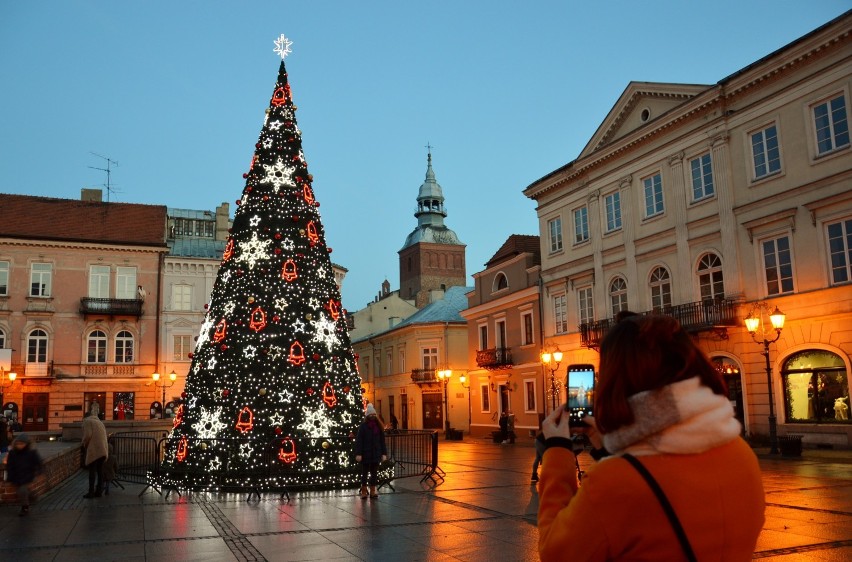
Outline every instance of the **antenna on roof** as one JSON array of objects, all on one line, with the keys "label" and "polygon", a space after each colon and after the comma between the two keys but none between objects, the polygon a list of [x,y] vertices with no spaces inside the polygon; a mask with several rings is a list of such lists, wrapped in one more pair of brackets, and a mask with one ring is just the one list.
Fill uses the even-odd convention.
[{"label": "antenna on roof", "polygon": [[110,194],[120,192],[115,187],[111,185],[111,167],[113,166],[118,167],[118,162],[94,152],[90,151],[91,154],[105,160],[107,168],[102,168],[87,166],[91,169],[100,170],[106,172],[106,183],[103,184],[107,191],[107,202],[110,202]]}]

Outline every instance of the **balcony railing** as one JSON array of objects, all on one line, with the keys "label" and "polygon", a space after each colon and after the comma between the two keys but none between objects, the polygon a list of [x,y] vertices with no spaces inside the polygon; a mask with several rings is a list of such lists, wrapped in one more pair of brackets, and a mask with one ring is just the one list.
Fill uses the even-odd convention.
[{"label": "balcony railing", "polygon": [[476,362],[479,367],[491,370],[507,369],[513,366],[511,348],[500,347],[496,348],[476,351]]},{"label": "balcony railing", "polygon": [[120,315],[141,317],[143,301],[136,299],[86,298],[81,298],[80,313],[86,315],[108,315],[115,316]]},{"label": "balcony railing", "polygon": [[[713,331],[725,340],[727,337],[726,328],[740,325],[737,314],[737,302],[733,300],[717,299],[665,307],[661,309],[639,313],[643,315],[656,314],[670,316],[678,320],[683,328],[690,333]],[[606,319],[595,322],[580,324],[579,329],[583,346],[590,348],[599,348],[601,341],[608,331],[615,323],[615,319]]]},{"label": "balcony railing", "polygon": [[438,382],[435,369],[416,368],[411,370],[411,378],[412,382],[417,384]]}]

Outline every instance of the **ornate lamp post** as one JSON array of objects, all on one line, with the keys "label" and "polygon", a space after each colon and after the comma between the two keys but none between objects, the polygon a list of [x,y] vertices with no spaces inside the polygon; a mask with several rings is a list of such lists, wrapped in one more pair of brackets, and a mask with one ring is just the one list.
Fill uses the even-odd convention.
[{"label": "ornate lamp post", "polygon": [[557,397],[559,393],[558,387],[556,382],[555,375],[563,358],[563,353],[558,350],[554,352],[541,352],[541,362],[544,367],[550,370],[550,390],[552,407],[551,411],[555,410],[557,406]]},{"label": "ornate lamp post", "polygon": [[[763,355],[765,359],[765,368],[767,377],[769,408],[769,415],[768,419],[769,425],[770,454],[778,454],[777,424],[774,409],[774,398],[772,384],[772,375],[769,352],[769,345],[779,339],[786,317],[776,306],[773,311],[769,313],[770,305],[766,302],[760,302],[755,304],[751,311],[745,319],[746,328],[755,342],[763,346]],[[764,313],[768,313],[772,328],[767,327],[764,322]],[[775,334],[773,338],[769,339],[774,329]]]},{"label": "ornate lamp post", "polygon": [[471,387],[471,383],[467,381],[466,375],[461,375],[459,378],[462,387],[466,389],[468,393],[469,403],[468,411],[469,417],[468,423],[469,429],[469,434],[471,430],[471,414],[472,410],[471,405],[471,393],[470,391]]},{"label": "ornate lamp post", "polygon": [[16,379],[17,375],[15,372],[11,372],[7,373],[3,367],[0,367],[0,415],[4,415],[2,409],[4,405],[4,395],[5,389],[9,387],[13,384]]},{"label": "ornate lamp post", "polygon": [[437,370],[437,379],[443,384],[444,402],[445,431],[445,433],[449,433],[450,425],[448,407],[448,389],[447,389],[449,381],[452,375],[452,369],[446,369],[444,370]]},{"label": "ornate lamp post", "polygon": [[162,418],[165,418],[165,411],[166,389],[174,385],[176,380],[177,376],[174,370],[168,375],[170,382],[167,382],[164,378],[161,382],[161,375],[155,372],[151,375],[155,385],[162,388],[162,399],[161,403],[162,413]]}]

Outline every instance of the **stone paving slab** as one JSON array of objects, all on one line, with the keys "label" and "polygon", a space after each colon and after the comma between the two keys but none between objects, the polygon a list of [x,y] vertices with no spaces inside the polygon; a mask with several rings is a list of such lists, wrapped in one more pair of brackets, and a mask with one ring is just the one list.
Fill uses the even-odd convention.
[{"label": "stone paving slab", "polygon": [[[513,561],[538,560],[536,518],[538,495],[529,478],[534,453],[530,442],[503,446],[480,440],[440,442],[440,464],[447,478],[438,486],[412,478],[394,481],[395,492],[385,487],[378,499],[361,500],[354,490],[292,493],[290,502],[271,494],[247,503],[244,495],[202,493],[162,496],[150,489],[140,496],[145,486],[126,483],[124,489],[113,487],[109,496],[88,500],[81,498],[87,487],[87,474],[80,473],[36,502],[28,517],[18,517],[16,506],[0,506],[0,553],[3,560],[32,561],[120,560],[295,561]],[[757,450],[767,493],[767,519],[753,558],[774,561],[836,561],[852,559],[852,451],[806,452],[799,459],[782,459]],[[581,467],[592,462],[583,454]]]}]

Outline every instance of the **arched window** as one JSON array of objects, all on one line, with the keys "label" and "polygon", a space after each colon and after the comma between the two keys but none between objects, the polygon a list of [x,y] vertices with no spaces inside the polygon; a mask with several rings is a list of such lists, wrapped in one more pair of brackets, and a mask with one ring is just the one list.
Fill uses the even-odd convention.
[{"label": "arched window", "polygon": [[786,421],[790,423],[802,422],[813,423],[850,424],[849,383],[848,373],[842,358],[831,352],[823,350],[805,350],[792,355],[784,361],[781,372],[782,384],[785,405]]},{"label": "arched window", "polygon": [[508,288],[508,281],[507,277],[503,272],[498,272],[494,279],[493,285],[492,292],[496,292]]},{"label": "arched window", "polygon": [[2,349],[6,348],[6,336],[5,332],[1,327],[0,330],[0,349]]},{"label": "arched window", "polygon": [[617,277],[611,282],[609,291],[611,303],[612,318],[614,318],[619,312],[628,310],[627,293],[627,282],[621,277]]},{"label": "arched window", "polygon": [[652,307],[655,312],[660,312],[663,308],[671,306],[671,284],[669,272],[663,267],[657,267],[652,271],[650,279],[650,284]]},{"label": "arched window", "polygon": [[721,299],[725,297],[721,259],[715,253],[708,253],[701,257],[699,261],[697,271],[700,290],[701,301]]},{"label": "arched window", "polygon": [[48,335],[43,329],[35,329],[29,333],[27,341],[27,363],[47,363]]},{"label": "arched window", "polygon": [[123,330],[117,333],[115,344],[115,363],[131,363],[133,359],[134,337],[129,331]]},{"label": "arched window", "polygon": [[107,337],[104,331],[98,330],[94,330],[88,335],[87,342],[87,361],[90,363],[106,363]]}]

